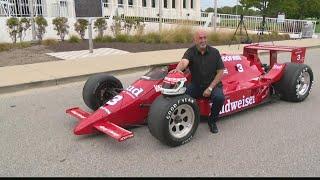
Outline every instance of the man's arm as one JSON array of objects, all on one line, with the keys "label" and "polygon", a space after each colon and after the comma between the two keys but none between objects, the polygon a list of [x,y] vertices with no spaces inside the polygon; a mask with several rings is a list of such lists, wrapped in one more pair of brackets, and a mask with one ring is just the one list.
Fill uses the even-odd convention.
[{"label": "man's arm", "polygon": [[187,68],[189,64],[192,59],[192,55],[191,57],[190,53],[191,55],[190,50],[191,52],[190,47],[184,54],[182,58],[179,62],[177,66],[176,65],[176,69],[175,69],[170,72],[181,72]]},{"label": "man's arm", "polygon": [[176,67],[176,71],[181,71],[181,72],[187,68],[189,63],[189,60],[187,59],[181,59],[177,66]]},{"label": "man's arm", "polygon": [[209,87],[211,87],[213,89],[215,86],[216,88],[216,85],[220,82],[222,78],[224,73],[223,74],[224,70],[222,69],[218,70],[217,69],[217,73],[214,79],[211,83]]}]

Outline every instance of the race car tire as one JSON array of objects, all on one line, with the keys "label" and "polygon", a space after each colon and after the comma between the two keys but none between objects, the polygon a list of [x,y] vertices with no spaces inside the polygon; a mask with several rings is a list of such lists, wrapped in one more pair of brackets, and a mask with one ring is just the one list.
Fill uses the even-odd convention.
[{"label": "race car tire", "polygon": [[91,109],[95,111],[96,110],[101,106],[105,104],[105,103],[116,95],[120,93],[123,88],[123,86],[120,80],[111,75],[105,73],[101,73],[93,76],[88,79],[85,84],[82,91],[83,99],[86,105]]},{"label": "race car tire", "polygon": [[188,95],[170,96],[166,96],[160,95],[152,104],[149,112],[147,122],[149,131],[152,135],[163,143],[173,147],[181,145],[187,143],[191,140],[195,133],[197,128],[200,121],[200,117],[199,108],[196,100]]},{"label": "race car tire", "polygon": [[313,78],[313,74],[312,70],[308,65],[304,64],[286,63],[285,71],[283,76],[280,81],[274,84],[274,87],[276,91],[280,94],[280,98],[283,100],[293,102],[300,102],[306,99],[310,93],[313,83],[314,79]]}]

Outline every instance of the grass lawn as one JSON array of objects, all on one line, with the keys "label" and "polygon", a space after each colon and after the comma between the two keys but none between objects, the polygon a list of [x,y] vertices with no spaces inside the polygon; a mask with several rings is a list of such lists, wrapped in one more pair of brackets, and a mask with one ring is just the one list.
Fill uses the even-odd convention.
[{"label": "grass lawn", "polygon": [[316,30],[315,31],[316,33],[320,33],[320,23],[316,25]]}]

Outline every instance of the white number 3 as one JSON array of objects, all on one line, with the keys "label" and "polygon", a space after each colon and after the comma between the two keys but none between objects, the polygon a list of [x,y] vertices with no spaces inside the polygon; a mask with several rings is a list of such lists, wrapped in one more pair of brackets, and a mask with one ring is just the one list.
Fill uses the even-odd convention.
[{"label": "white number 3", "polygon": [[238,72],[243,72],[244,70],[241,64],[238,64],[236,65]]},{"label": "white number 3", "polygon": [[116,95],[113,99],[109,100],[106,104],[110,105],[114,105],[123,98],[121,95]]}]

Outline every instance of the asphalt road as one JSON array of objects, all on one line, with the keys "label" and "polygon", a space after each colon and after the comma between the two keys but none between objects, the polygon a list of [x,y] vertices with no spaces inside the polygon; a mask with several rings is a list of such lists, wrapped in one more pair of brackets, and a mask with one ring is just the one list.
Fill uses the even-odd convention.
[{"label": "asphalt road", "polygon": [[[75,136],[72,131],[78,121],[64,113],[67,108],[78,106],[87,109],[82,100],[81,93],[84,82],[74,83],[61,86],[45,88],[4,95],[0,95],[0,176],[10,177],[31,176],[43,177],[48,176],[63,176],[146,177],[183,177],[187,176],[196,177],[227,176],[264,176],[277,177],[281,176],[296,177],[320,176],[320,120],[319,115],[320,89],[317,83],[320,71],[320,49],[307,50],[307,63],[312,67],[316,82],[309,97],[302,103],[292,103],[281,101],[276,101],[230,116],[221,119],[217,124],[220,131],[217,135],[210,133],[206,122],[201,122],[194,138],[188,143],[175,149],[162,144],[152,136],[146,126],[130,129],[134,132],[135,137],[119,144],[113,139],[102,134],[86,136]],[[123,81],[126,87],[144,72],[117,77]],[[284,53],[280,57],[288,58]]]}]

